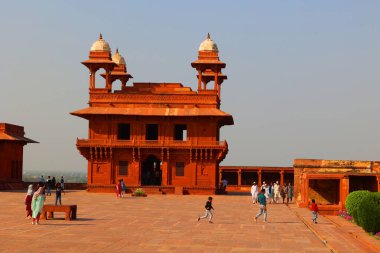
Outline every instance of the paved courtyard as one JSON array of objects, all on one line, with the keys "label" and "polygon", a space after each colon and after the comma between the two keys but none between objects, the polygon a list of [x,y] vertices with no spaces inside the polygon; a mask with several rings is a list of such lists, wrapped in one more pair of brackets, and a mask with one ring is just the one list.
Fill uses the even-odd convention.
[{"label": "paved courtyard", "polygon": [[[84,191],[72,191],[63,196],[63,204],[78,204],[78,219],[73,221],[64,221],[64,214],[57,214],[54,220],[42,220],[40,225],[32,225],[30,220],[24,219],[25,213],[23,203],[25,192],[0,192],[0,252],[161,252],[332,252],[376,252],[377,248],[354,238],[343,234],[337,239],[340,232],[333,233],[339,225],[329,219],[321,217],[319,224],[315,225],[310,222],[311,214],[305,209],[299,209],[292,205],[288,208],[284,205],[269,205],[268,223],[263,223],[262,217],[256,224],[253,219],[258,210],[257,205],[250,204],[250,196],[214,196],[215,215],[213,224],[209,224],[206,220],[196,221],[197,217],[204,214],[204,206],[207,196],[150,195],[145,198],[127,197],[119,200],[112,194],[88,193]],[[48,196],[46,203],[53,204],[54,196]],[[331,238],[332,245],[328,244]],[[322,242],[327,239],[327,244]]]}]

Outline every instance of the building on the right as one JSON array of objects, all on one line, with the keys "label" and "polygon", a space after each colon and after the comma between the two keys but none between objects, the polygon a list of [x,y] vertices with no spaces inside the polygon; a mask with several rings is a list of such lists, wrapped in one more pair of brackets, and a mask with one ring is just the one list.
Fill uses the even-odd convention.
[{"label": "building on the right", "polygon": [[309,206],[311,199],[315,199],[319,206],[320,212],[326,214],[336,214],[341,210],[345,209],[345,202],[346,198],[350,192],[358,190],[366,190],[375,192],[380,191],[380,161],[361,161],[339,160],[302,159],[301,159],[294,159],[294,189],[297,206],[304,207]]}]

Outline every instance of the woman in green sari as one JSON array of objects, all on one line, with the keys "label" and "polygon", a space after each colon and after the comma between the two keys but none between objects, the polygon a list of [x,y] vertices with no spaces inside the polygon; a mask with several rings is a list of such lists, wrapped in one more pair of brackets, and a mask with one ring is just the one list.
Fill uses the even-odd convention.
[{"label": "woman in green sari", "polygon": [[32,224],[39,224],[40,217],[44,203],[45,199],[45,188],[43,184],[43,183],[40,182],[38,185],[38,188],[33,195],[32,202]]}]

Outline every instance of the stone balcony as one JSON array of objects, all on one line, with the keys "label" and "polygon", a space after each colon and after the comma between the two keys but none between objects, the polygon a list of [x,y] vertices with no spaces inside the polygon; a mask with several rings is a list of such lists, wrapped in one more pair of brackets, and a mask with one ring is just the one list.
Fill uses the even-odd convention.
[{"label": "stone balcony", "polygon": [[102,139],[81,139],[77,138],[77,142],[76,144],[78,148],[97,147],[122,148],[166,148],[189,149],[193,148],[216,149],[224,149],[228,147],[227,141],[192,141],[170,140],[124,140]]},{"label": "stone balcony", "polygon": [[173,150],[188,150],[191,160],[211,160],[216,159],[219,163],[225,158],[228,152],[228,145],[226,141],[194,141],[164,140],[125,140],[103,139],[81,139],[77,138],[77,147],[80,152],[86,159],[91,160],[95,159],[99,160],[112,158],[113,151],[116,149],[130,149],[134,161],[140,158],[141,151],[144,149],[156,149],[160,150],[162,161],[165,157],[168,159]]}]

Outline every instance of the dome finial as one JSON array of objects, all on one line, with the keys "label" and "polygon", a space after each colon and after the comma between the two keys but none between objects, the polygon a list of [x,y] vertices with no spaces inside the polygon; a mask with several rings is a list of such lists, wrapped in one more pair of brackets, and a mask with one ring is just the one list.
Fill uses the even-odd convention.
[{"label": "dome finial", "polygon": [[119,54],[118,48],[116,48],[116,53]]},{"label": "dome finial", "polygon": [[104,39],[102,37],[102,33],[100,33],[99,38],[100,39]]},{"label": "dome finial", "polygon": [[210,33],[208,33],[207,38],[208,39],[210,39]]}]

